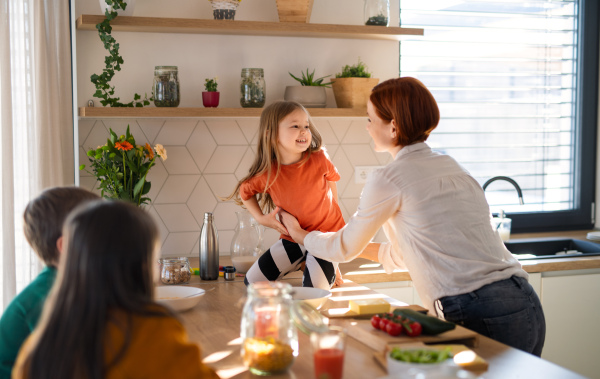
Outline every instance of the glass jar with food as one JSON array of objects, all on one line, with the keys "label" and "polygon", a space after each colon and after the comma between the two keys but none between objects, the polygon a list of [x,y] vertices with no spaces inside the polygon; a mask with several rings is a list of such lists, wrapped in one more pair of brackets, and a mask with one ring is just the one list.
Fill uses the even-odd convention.
[{"label": "glass jar with food", "polygon": [[389,26],[390,13],[389,4],[389,0],[365,0],[364,17],[365,25],[384,26]]},{"label": "glass jar with food", "polygon": [[243,108],[262,108],[265,104],[266,96],[264,74],[264,70],[261,68],[243,68],[241,72],[241,86],[240,103]]},{"label": "glass jar with food", "polygon": [[155,66],[153,92],[154,103],[156,107],[177,107],[180,102],[180,87],[178,77],[178,66]]},{"label": "glass jar with food", "polygon": [[242,313],[241,330],[242,347],[241,352],[244,363],[253,374],[260,375],[270,375],[285,372],[292,364],[298,353],[298,340],[296,328],[290,313],[292,305],[291,288],[290,283],[274,282],[256,282],[248,285],[248,296]]},{"label": "glass jar with food", "polygon": [[189,261],[187,257],[171,257],[169,258],[160,258],[159,262],[160,282],[164,284],[181,284],[188,283],[191,278],[191,270]]}]

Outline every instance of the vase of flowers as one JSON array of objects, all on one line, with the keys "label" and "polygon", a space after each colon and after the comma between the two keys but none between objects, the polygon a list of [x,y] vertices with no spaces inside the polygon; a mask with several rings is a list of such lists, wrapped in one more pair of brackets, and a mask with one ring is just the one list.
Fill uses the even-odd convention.
[{"label": "vase of flowers", "polygon": [[84,170],[96,177],[99,182],[102,197],[108,199],[117,199],[127,201],[139,205],[145,204],[152,199],[146,197],[152,185],[146,178],[149,171],[155,164],[156,155],[165,161],[167,157],[166,151],[161,144],[156,144],[153,149],[147,142],[144,146],[136,145],[135,138],[131,135],[128,124],[126,134],[119,137],[110,128],[110,134],[106,144],[89,150],[87,154],[92,172],[85,169],[85,165],[80,165],[80,170]]},{"label": "vase of flowers", "polygon": [[209,0],[211,3],[213,11],[213,15],[215,20],[234,20],[236,10],[241,0]]},{"label": "vase of flowers", "polygon": [[209,79],[205,79],[205,91],[202,92],[202,98],[204,107],[218,107],[219,103],[220,94],[217,90],[218,83],[217,82],[217,77]]}]

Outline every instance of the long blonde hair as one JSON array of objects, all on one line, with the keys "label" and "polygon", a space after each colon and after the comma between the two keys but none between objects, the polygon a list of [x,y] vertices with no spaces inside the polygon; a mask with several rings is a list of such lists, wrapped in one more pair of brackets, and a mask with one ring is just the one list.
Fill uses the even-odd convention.
[{"label": "long blonde hair", "polygon": [[[228,197],[221,199],[225,201],[232,199],[239,205],[243,205],[239,194],[242,183],[254,177],[267,172],[267,178],[266,185],[262,193],[258,194],[258,202],[263,212],[269,212],[276,207],[267,191],[276,180],[279,174],[281,165],[281,158],[278,148],[278,135],[279,125],[285,117],[297,110],[301,109],[307,114],[309,125],[309,129],[312,135],[311,143],[301,163],[306,162],[312,153],[320,150],[322,146],[322,138],[315,126],[307,110],[299,103],[291,101],[277,101],[266,107],[261,114],[259,125],[259,137],[256,155],[247,175],[238,182],[234,191]],[[274,163],[276,168],[275,176],[271,181],[271,178]]]}]

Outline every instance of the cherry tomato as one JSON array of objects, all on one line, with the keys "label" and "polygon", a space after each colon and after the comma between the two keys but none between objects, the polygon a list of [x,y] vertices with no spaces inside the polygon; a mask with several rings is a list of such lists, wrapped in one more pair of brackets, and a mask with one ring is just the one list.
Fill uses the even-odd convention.
[{"label": "cherry tomato", "polygon": [[419,336],[422,332],[422,326],[420,323],[416,322],[412,322],[408,321],[408,322],[403,323],[403,328],[408,336],[413,337]]},{"label": "cherry tomato", "polygon": [[379,324],[381,319],[379,315],[374,315],[373,317],[372,315],[371,322],[372,326],[376,329],[380,329]]},{"label": "cherry tomato", "polygon": [[386,331],[386,327],[389,322],[390,324],[390,320],[385,318],[381,318],[380,321],[379,325],[379,329],[383,331]]},{"label": "cherry tomato", "polygon": [[401,334],[402,332],[402,327],[400,324],[393,322],[389,322],[386,327],[386,332],[391,336],[397,336]]}]

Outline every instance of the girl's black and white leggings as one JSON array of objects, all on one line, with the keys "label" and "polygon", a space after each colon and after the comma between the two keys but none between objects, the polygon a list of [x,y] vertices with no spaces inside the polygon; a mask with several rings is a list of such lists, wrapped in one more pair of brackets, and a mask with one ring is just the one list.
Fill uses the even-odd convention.
[{"label": "girl's black and white leggings", "polygon": [[329,262],[313,256],[301,245],[284,239],[280,239],[257,260],[246,274],[244,281],[247,286],[250,283],[261,281],[275,281],[280,279],[289,273],[299,270],[302,262],[306,262],[302,283],[302,287],[312,287],[330,290],[335,281],[338,263]]}]

